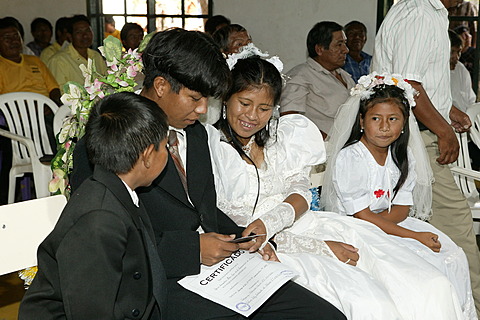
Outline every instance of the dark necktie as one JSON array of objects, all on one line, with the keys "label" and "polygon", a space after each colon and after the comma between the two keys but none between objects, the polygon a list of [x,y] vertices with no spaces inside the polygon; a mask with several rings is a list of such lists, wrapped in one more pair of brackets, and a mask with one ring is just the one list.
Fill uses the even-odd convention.
[{"label": "dark necktie", "polygon": [[168,144],[169,144],[168,148],[175,165],[176,168],[185,191],[188,195],[188,189],[187,184],[186,173],[179,153],[178,144],[177,132],[174,130],[169,130]]}]

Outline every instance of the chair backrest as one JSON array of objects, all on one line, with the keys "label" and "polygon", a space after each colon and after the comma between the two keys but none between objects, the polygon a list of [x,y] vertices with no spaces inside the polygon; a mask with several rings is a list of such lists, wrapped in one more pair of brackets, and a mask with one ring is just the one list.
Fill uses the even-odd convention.
[{"label": "chair backrest", "polygon": [[472,127],[470,129],[470,137],[474,143],[478,146],[480,146],[480,103],[475,103],[467,109],[467,114],[469,117],[472,123]]},{"label": "chair backrest", "polygon": [[[58,109],[57,105],[50,99],[40,94],[28,92],[15,92],[0,95],[0,111],[4,114],[9,131],[18,135],[30,138],[34,143],[37,154],[39,158],[47,154],[53,154],[49,141],[44,116],[44,108],[45,106],[51,109],[54,115]],[[12,141],[12,152],[17,159],[29,159],[31,155],[29,155],[25,146],[17,142]]]},{"label": "chair backrest", "polygon": [[[454,178],[460,190],[464,194],[468,201],[471,207],[480,200],[478,192],[473,178],[468,176],[462,175],[454,174]],[[471,162],[468,147],[468,138],[467,133],[457,133],[457,138],[459,141],[460,146],[459,155],[457,161],[453,165],[464,169],[471,170]]]},{"label": "chair backrest", "polygon": [[63,195],[59,195],[0,206],[0,275],[20,270],[37,264],[37,249],[40,244],[53,229],[67,201]]},{"label": "chair backrest", "polygon": [[72,115],[72,112],[69,106],[65,105],[61,105],[58,109],[54,116],[53,123],[53,132],[55,136],[61,131],[63,124],[64,120],[68,117]]}]

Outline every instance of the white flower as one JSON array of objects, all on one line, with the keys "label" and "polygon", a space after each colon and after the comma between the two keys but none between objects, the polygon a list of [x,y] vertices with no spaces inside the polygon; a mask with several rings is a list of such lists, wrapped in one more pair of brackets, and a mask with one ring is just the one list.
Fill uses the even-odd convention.
[{"label": "white flower", "polygon": [[271,58],[267,59],[267,61],[273,64],[280,73],[283,71],[283,63],[278,56],[272,56]]},{"label": "white flower", "polygon": [[76,85],[72,83],[70,83],[68,87],[69,87],[68,93],[64,93],[61,98],[61,100],[63,104],[71,106],[72,113],[76,115],[77,108],[82,107],[82,102],[81,104],[82,96],[82,92],[80,88]]},{"label": "white flower", "polygon": [[365,100],[370,98],[373,93],[373,88],[382,84],[389,85],[394,85],[400,88],[404,91],[404,94],[410,105],[410,107],[416,106],[415,97],[418,93],[401,75],[397,74],[386,74],[380,75],[375,72],[371,73],[371,74],[362,76],[358,81],[357,85],[351,89],[350,96],[356,96],[354,95],[360,96],[361,100]]},{"label": "white flower", "polygon": [[79,67],[82,72],[82,76],[83,75],[85,79],[84,86],[86,87],[91,85],[92,83],[92,78],[95,72],[95,68],[92,59],[88,58],[88,62],[86,67],[83,63]]}]

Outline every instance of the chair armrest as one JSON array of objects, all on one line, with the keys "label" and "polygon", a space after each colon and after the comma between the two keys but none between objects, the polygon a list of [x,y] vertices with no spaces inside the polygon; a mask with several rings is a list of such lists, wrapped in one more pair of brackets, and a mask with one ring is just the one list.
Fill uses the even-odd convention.
[{"label": "chair armrest", "polygon": [[38,159],[38,157],[33,141],[29,138],[19,135],[13,133],[7,130],[1,129],[0,130],[0,136],[3,136],[13,140],[15,140],[26,146],[27,149],[30,155],[30,158],[34,158]]},{"label": "chair armrest", "polygon": [[461,176],[463,176],[474,179],[475,180],[479,180],[480,182],[480,172],[478,171],[473,170],[459,167],[457,166],[450,166],[450,171],[451,169],[452,173],[457,174]]}]

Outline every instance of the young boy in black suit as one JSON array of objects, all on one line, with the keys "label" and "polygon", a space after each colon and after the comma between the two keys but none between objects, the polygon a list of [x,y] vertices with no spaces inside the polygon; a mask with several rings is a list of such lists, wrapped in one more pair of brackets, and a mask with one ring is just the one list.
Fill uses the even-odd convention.
[{"label": "young boy in black suit", "polygon": [[168,157],[166,138],[168,128],[166,115],[152,100],[130,93],[118,93],[106,97],[93,107],[86,128],[85,140],[90,161],[95,165],[94,173],[73,194],[54,229],[38,248],[38,273],[20,305],[19,319],[162,319],[166,313],[166,281],[163,266],[157,252],[150,220],[134,190],[141,186],[149,186],[165,167]]}]

